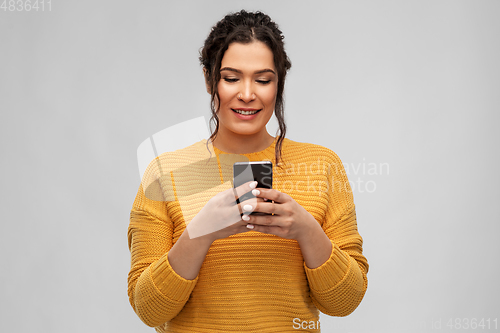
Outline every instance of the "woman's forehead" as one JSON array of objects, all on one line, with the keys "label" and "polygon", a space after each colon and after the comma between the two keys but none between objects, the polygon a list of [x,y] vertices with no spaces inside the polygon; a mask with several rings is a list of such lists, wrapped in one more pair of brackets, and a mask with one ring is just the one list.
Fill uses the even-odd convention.
[{"label": "woman's forehead", "polygon": [[275,70],[274,57],[272,50],[267,45],[259,41],[248,43],[231,43],[225,53],[221,62],[221,68],[228,67],[236,69],[245,72],[253,72],[265,69],[270,69]]}]

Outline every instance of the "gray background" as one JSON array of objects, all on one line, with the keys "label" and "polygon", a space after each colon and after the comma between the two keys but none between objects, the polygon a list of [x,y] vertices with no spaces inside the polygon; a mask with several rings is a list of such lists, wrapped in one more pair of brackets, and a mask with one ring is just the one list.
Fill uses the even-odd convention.
[{"label": "gray background", "polygon": [[212,25],[230,11],[261,9],[279,24],[286,37],[286,47],[293,64],[286,86],[286,114],[290,140],[322,144],[336,152],[349,167],[349,179],[368,186],[355,187],[359,231],[364,239],[364,250],[370,264],[368,291],[360,307],[347,318],[321,317],[323,332],[420,332],[449,331],[448,320],[464,325],[467,320],[490,319],[490,327],[499,316],[499,188],[498,157],[500,92],[499,1],[288,1],[52,1],[51,11],[0,11],[1,205],[0,332],[153,332],[133,312],[126,295],[129,258],[126,235],[130,209],[140,182],[135,150],[145,138],[167,127],[199,116],[209,116],[209,103],[197,54]]}]

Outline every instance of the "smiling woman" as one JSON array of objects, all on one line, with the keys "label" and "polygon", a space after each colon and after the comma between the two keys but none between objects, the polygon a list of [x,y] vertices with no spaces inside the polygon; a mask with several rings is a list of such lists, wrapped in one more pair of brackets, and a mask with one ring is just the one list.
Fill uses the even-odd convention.
[{"label": "smiling woman", "polygon": [[229,46],[223,57],[221,65],[221,79],[218,84],[219,104],[218,108],[219,126],[218,136],[214,139],[214,145],[225,152],[236,153],[249,153],[262,150],[270,146],[275,139],[266,131],[266,125],[272,116],[275,106],[278,81],[272,51],[262,42],[257,41],[246,44],[233,43]]},{"label": "smiling woman", "polygon": [[[215,129],[210,138],[214,144],[222,149],[224,142],[231,145],[226,152],[233,152],[244,153],[242,149],[248,152],[259,151],[269,146],[270,137],[264,126],[251,141],[239,135],[228,136],[227,140],[221,139],[216,143],[219,132],[219,108],[222,112],[222,97],[232,98],[236,97],[241,102],[236,102],[236,107],[251,109],[255,107],[242,105],[250,103],[252,98],[258,99],[257,91],[260,93],[261,102],[274,98],[270,112],[274,112],[279,125],[275,140],[275,156],[277,163],[281,154],[281,149],[286,132],[286,126],[284,118],[284,88],[287,72],[291,67],[291,63],[285,51],[282,32],[269,16],[260,12],[254,13],[248,13],[243,10],[239,13],[228,15],[214,26],[206,40],[200,56],[200,61],[203,67],[208,92],[211,96],[211,106],[212,116],[211,120],[215,122]],[[227,75],[226,83],[237,83],[232,90],[227,89],[228,96],[221,96],[218,88],[226,88],[221,83],[223,75]],[[236,139],[240,146],[232,143],[231,138]],[[273,97],[269,96],[274,89]],[[236,89],[240,89],[235,96]],[[254,141],[259,138],[259,142]],[[257,117],[261,119],[266,117]]]},{"label": "smiling woman", "polygon": [[[128,281],[130,303],[140,318],[159,332],[285,332],[300,328],[319,333],[319,311],[332,316],[346,316],[357,308],[364,296],[367,286],[368,263],[362,252],[362,239],[358,232],[352,192],[341,161],[336,154],[327,148],[313,144],[296,142],[285,138],[286,128],[284,119],[283,94],[286,74],[291,65],[284,48],[283,36],[277,25],[266,14],[241,11],[226,16],[214,26],[205,43],[200,57],[211,102],[212,119],[216,128],[207,142],[213,145],[215,174],[210,176],[207,163],[197,164],[182,179],[172,171],[158,186],[168,200],[161,202],[146,197],[143,188],[139,188],[131,213],[128,237],[132,260]],[[222,161],[228,156],[238,156],[252,162],[272,161],[273,188],[256,188],[258,182],[250,181],[234,188],[222,189],[233,179],[223,170]],[[206,200],[197,200],[188,207],[203,203],[190,220],[181,210],[182,188],[185,183],[201,187],[207,175],[212,177],[220,190]],[[280,126],[275,137],[267,132],[266,125],[274,113]],[[192,146],[181,151],[180,159],[189,160]],[[239,201],[248,191],[254,195],[251,199]],[[198,227],[210,231],[197,234]],[[165,158],[163,154],[157,159],[160,165]],[[296,165],[306,172],[295,172]],[[287,184],[278,190],[276,184]]]}]

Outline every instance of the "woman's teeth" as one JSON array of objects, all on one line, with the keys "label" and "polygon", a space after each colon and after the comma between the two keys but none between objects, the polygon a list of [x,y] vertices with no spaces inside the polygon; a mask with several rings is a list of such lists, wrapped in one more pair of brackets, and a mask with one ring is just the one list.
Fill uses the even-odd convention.
[{"label": "woman's teeth", "polygon": [[234,111],[240,114],[247,115],[251,115],[256,113],[261,110],[249,111],[245,111],[233,109],[233,111]]}]

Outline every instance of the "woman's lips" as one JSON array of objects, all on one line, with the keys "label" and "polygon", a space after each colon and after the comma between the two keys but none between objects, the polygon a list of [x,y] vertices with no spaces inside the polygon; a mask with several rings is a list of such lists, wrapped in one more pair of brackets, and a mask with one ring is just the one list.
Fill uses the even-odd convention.
[{"label": "woman's lips", "polygon": [[262,109],[246,108],[238,108],[236,109],[232,109],[234,112],[241,111],[244,113],[254,113],[259,111]]},{"label": "woman's lips", "polygon": [[260,109],[250,108],[245,108],[241,107],[243,108],[236,108],[231,110],[235,110],[250,111],[255,111]]},{"label": "woman's lips", "polygon": [[[255,118],[257,115],[261,110],[262,109],[244,108],[239,108],[237,109],[232,109],[232,110],[234,113],[239,119],[248,120]],[[239,113],[235,110],[247,112],[252,112],[252,114],[245,114]]]}]

